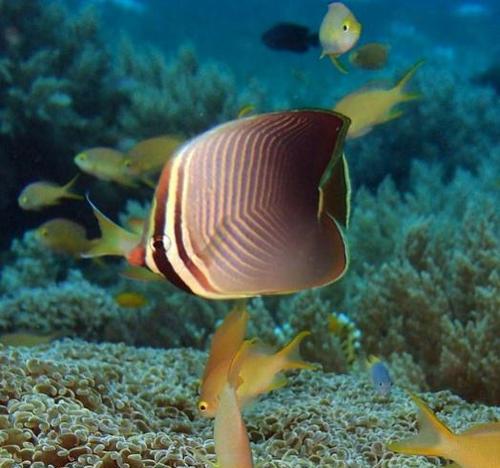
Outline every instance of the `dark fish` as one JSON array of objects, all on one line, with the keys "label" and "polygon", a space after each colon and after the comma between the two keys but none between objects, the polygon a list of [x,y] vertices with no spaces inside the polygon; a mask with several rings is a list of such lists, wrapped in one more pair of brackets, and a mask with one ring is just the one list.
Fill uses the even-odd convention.
[{"label": "dark fish", "polygon": [[497,94],[500,94],[500,64],[493,64],[492,66],[483,72],[473,77],[473,82],[482,85],[489,86],[493,88]]},{"label": "dark fish", "polygon": [[297,24],[284,22],[277,24],[262,34],[261,38],[264,44],[268,47],[275,50],[285,50],[299,53],[303,53],[309,50],[310,47],[318,47],[319,43],[318,34],[310,32],[309,28]]},{"label": "dark fish", "polygon": [[[108,229],[109,220],[95,210],[103,235],[103,245],[90,251],[89,255],[117,254],[116,247],[133,265],[146,267],[188,292],[211,299],[225,299],[270,294],[285,294],[304,289],[326,285],[340,278],[347,268],[347,248],[342,229],[348,223],[350,190],[347,165],[342,149],[349,122],[343,115],[323,110],[301,110],[271,113],[239,119],[223,124],[196,137],[181,147],[165,165],[157,186],[148,222],[135,248],[131,248],[131,234],[115,235],[117,228]],[[115,237],[115,242],[105,241],[106,237]]]},{"label": "dark fish", "polygon": [[387,64],[388,58],[389,48],[387,45],[378,43],[370,43],[362,46],[351,52],[349,56],[349,61],[354,65],[360,68],[368,70],[377,70],[382,68]]}]

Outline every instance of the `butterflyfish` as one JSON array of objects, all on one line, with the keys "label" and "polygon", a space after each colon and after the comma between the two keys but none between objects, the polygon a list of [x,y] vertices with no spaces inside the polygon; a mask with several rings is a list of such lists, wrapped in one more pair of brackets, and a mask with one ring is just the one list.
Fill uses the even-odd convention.
[{"label": "butterflyfish", "polygon": [[261,37],[263,43],[269,48],[274,50],[287,51],[298,53],[302,53],[306,52],[312,47],[318,47],[319,43],[319,40],[317,32],[311,32],[308,27],[293,23],[287,22],[282,22],[275,25],[263,33]]},{"label": "butterflyfish", "polygon": [[378,43],[369,43],[355,49],[349,55],[349,62],[359,68],[369,70],[377,70],[382,68],[387,64],[388,58],[389,48],[387,45]]},{"label": "butterflyfish", "polygon": [[385,89],[380,87],[370,88],[365,88],[350,94],[341,99],[335,106],[334,110],[348,116],[352,120],[347,135],[348,139],[358,138],[370,132],[375,126],[397,118],[401,116],[403,112],[395,107],[399,104],[408,101],[418,99],[421,95],[413,93],[407,93],[404,89],[417,70],[423,63],[423,61],[419,61],[409,69],[394,87],[389,89]]},{"label": "butterflyfish", "polygon": [[281,387],[287,383],[284,371],[294,369],[317,369],[316,365],[301,360],[298,348],[303,340],[310,332],[301,332],[285,346],[277,352],[255,340],[244,340],[248,316],[245,308],[233,310],[213,336],[209,357],[202,378],[198,408],[201,414],[206,417],[214,417],[217,411],[220,395],[227,381],[227,373],[232,359],[242,347],[246,348],[245,355],[241,363],[240,375],[243,381],[237,390],[238,403],[241,409],[263,394]]},{"label": "butterflyfish", "polygon": [[245,343],[229,363],[224,385],[219,397],[218,407],[215,415],[214,428],[214,435],[215,451],[217,459],[217,466],[220,468],[250,468],[254,466],[252,454],[248,434],[241,413],[237,397],[237,390],[245,380],[241,376],[241,367],[246,357],[247,351]]},{"label": "butterflyfish", "polygon": [[438,418],[425,402],[415,395],[410,395],[418,409],[418,417],[419,433],[415,436],[408,439],[389,443],[388,448],[392,451],[410,455],[437,456],[451,460],[455,463],[447,466],[461,468],[491,468],[499,466],[500,456],[500,422],[486,423],[473,426],[461,433],[454,433]]},{"label": "butterflyfish", "polygon": [[75,156],[74,161],[80,170],[101,180],[114,182],[129,187],[138,187],[138,179],[127,170],[125,162],[125,154],[120,151],[111,148],[101,147],[94,147],[81,152]]},{"label": "butterflyfish", "polygon": [[322,21],[319,32],[319,39],[322,50],[321,57],[328,56],[336,67],[343,73],[347,73],[345,67],[339,62],[338,57],[352,49],[357,42],[361,34],[362,27],[351,11],[342,3],[338,2],[334,2],[329,4],[327,12]]},{"label": "butterflyfish", "polygon": [[71,199],[82,200],[83,197],[71,191],[78,177],[78,174],[66,184],[63,186],[50,182],[44,181],[40,181],[28,184],[21,192],[18,198],[18,203],[21,208],[25,210],[40,210],[46,207],[53,206],[59,204],[62,199]]},{"label": "butterflyfish", "polygon": [[133,177],[135,176],[140,177],[159,172],[175,151],[185,140],[177,136],[165,135],[144,140],[138,143],[127,152],[124,159],[125,171]]},{"label": "butterflyfish", "polygon": [[392,381],[387,365],[376,356],[370,356],[367,361],[367,366],[370,377],[375,392],[381,396],[386,397],[390,395],[392,387]]},{"label": "butterflyfish", "polygon": [[[114,234],[122,232],[125,241],[118,246],[120,235],[110,240],[102,236],[103,245],[95,247],[88,255],[124,255],[134,266],[145,266],[184,290],[202,297],[214,299],[240,298],[269,294],[283,294],[328,284],[339,279],[348,267],[347,247],[342,231],[348,224],[350,190],[347,164],[342,149],[349,122],[342,114],[321,110],[300,110],[264,114],[230,121],[200,135],[182,146],[165,165],[157,185],[148,221],[136,248],[129,249],[135,235],[117,226],[107,229]],[[109,221],[95,208],[101,227]]]},{"label": "butterflyfish", "polygon": [[84,227],[77,223],[68,219],[62,218],[55,218],[44,223],[36,229],[35,236],[41,244],[56,252],[76,257],[79,257],[92,247],[93,241],[87,239],[86,231]]}]

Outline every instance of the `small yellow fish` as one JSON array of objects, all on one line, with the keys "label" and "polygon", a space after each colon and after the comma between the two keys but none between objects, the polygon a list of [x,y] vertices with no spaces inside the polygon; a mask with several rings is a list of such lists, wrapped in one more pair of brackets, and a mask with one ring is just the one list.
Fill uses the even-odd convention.
[{"label": "small yellow fish", "polygon": [[246,358],[247,350],[247,346],[244,344],[231,361],[219,399],[217,410],[215,415],[214,430],[214,434],[215,450],[217,458],[217,466],[220,468],[250,468],[254,467],[248,434],[241,413],[237,397],[237,390],[244,381],[240,374],[242,364]]},{"label": "small yellow fish", "polygon": [[183,142],[185,140],[177,136],[167,135],[147,139],[138,143],[127,152],[123,163],[126,169],[126,172],[132,176],[144,176],[153,173],[159,172]]},{"label": "small yellow fish", "polygon": [[245,309],[238,308],[230,313],[214,335],[209,356],[202,379],[198,408],[204,417],[214,417],[216,413],[220,394],[226,383],[229,366],[236,353],[244,346],[248,348],[241,364],[240,376],[243,381],[237,390],[238,401],[241,408],[262,394],[281,387],[287,383],[282,371],[293,369],[314,369],[318,367],[301,360],[298,351],[299,344],[310,332],[301,332],[288,344],[281,350],[275,353],[260,343],[243,341],[245,333],[248,315]]},{"label": "small yellow fish", "polygon": [[353,14],[343,3],[338,2],[334,2],[328,5],[328,10],[321,24],[319,32],[319,39],[322,49],[321,58],[325,56],[329,56],[335,66],[343,73],[348,73],[338,60],[338,57],[352,49],[357,42],[360,36],[362,27]]},{"label": "small yellow fish", "polygon": [[62,218],[56,218],[44,223],[36,229],[35,233],[38,240],[45,246],[59,253],[70,255],[75,257],[79,257],[84,253],[92,246],[93,242],[87,238],[85,228],[76,222]]},{"label": "small yellow fish", "polygon": [[50,182],[40,181],[29,184],[23,189],[18,198],[18,203],[21,208],[25,210],[40,210],[45,207],[57,205],[62,199],[71,199],[82,200],[83,197],[70,191],[79,176],[77,174],[73,179],[63,186]]},{"label": "small yellow fish", "polygon": [[399,117],[402,115],[402,110],[393,109],[400,103],[420,98],[419,94],[406,93],[404,89],[417,70],[423,63],[423,61],[419,61],[408,70],[400,80],[393,88],[387,89],[376,88],[374,89],[364,89],[352,93],[344,97],[335,105],[334,110],[343,114],[351,119],[351,124],[348,130],[347,138],[351,139],[360,137],[370,132],[374,126],[381,124]]},{"label": "small yellow fish", "polygon": [[122,185],[130,187],[137,187],[138,185],[136,178],[126,171],[125,163],[125,155],[121,152],[110,148],[100,147],[96,147],[83,151],[75,156],[74,161],[80,170],[101,180],[115,182]]},{"label": "small yellow fish", "polygon": [[418,408],[418,420],[420,431],[416,436],[405,440],[389,443],[388,448],[393,451],[410,455],[439,456],[456,462],[448,467],[473,468],[492,468],[500,466],[500,422],[480,424],[472,427],[461,433],[454,433],[441,421],[437,417],[424,401],[414,395],[410,395]]},{"label": "small yellow fish", "polygon": [[45,344],[49,343],[60,336],[61,336],[61,332],[44,335],[40,335],[30,332],[17,332],[13,333],[8,333],[0,335],[0,343],[5,346],[22,347],[33,347],[38,345]]},{"label": "small yellow fish", "polygon": [[126,308],[139,308],[145,306],[148,302],[146,297],[142,294],[137,292],[129,291],[125,291],[118,294],[114,297],[115,302],[121,307]]},{"label": "small yellow fish", "polygon": [[300,369],[316,370],[318,366],[301,360],[299,349],[300,344],[304,338],[311,334],[307,331],[303,331],[296,336],[285,346],[279,351],[274,353],[268,348],[257,342],[253,342],[249,345],[249,349],[245,358],[242,363],[241,368],[240,375],[243,381],[237,392],[240,407],[242,408],[254,400],[260,395],[287,385],[287,380],[285,376],[282,372],[287,370]]},{"label": "small yellow fish", "polygon": [[382,68],[386,65],[388,60],[389,46],[378,43],[370,43],[362,46],[353,51],[349,55],[349,62],[357,67],[368,70],[377,70]]}]

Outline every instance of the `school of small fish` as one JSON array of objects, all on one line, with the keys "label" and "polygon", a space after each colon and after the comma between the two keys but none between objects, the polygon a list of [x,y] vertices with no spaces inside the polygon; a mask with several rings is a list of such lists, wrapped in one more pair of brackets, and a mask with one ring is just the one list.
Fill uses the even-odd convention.
[{"label": "school of small fish", "polygon": [[[393,86],[367,85],[344,96],[329,110],[293,110],[257,115],[251,102],[242,107],[236,119],[218,126],[190,140],[178,135],[161,135],[139,141],[128,150],[98,146],[82,150],[74,158],[75,165],[86,175],[131,189],[147,186],[154,189],[153,203],[147,218],[128,217],[125,229],[109,219],[87,198],[102,232],[98,239],[88,239],[85,226],[66,218],[49,219],[34,231],[39,243],[56,252],[76,258],[89,258],[112,255],[122,256],[129,262],[122,274],[131,279],[149,281],[164,279],[192,294],[211,299],[237,299],[236,305],[215,331],[199,389],[198,411],[202,417],[214,418],[215,452],[219,468],[245,468],[255,466],[242,411],[263,395],[287,385],[286,371],[294,369],[316,370],[318,366],[300,359],[299,345],[311,333],[302,331],[280,350],[274,350],[256,338],[246,339],[248,315],[244,298],[269,294],[285,294],[331,283],[342,277],[349,264],[344,232],[349,223],[350,191],[348,164],[343,148],[346,140],[364,137],[376,127],[404,115],[399,105],[420,98],[420,94],[405,89],[424,60],[417,61]],[[321,58],[327,56],[343,75],[350,71],[340,58],[347,55],[350,67],[362,72],[384,69],[388,62],[391,45],[371,41],[356,48],[363,29],[353,12],[341,2],[331,2],[317,32],[294,22],[279,22],[262,33],[261,40],[271,50],[305,53],[312,48],[321,47]],[[464,468],[497,466],[500,455],[500,423],[474,426],[457,435],[445,426],[419,397],[410,395],[418,408],[419,434],[411,439],[389,443],[388,449],[405,454],[441,456]],[[379,357],[362,358],[361,333],[346,314],[331,314],[327,329],[340,340],[347,364],[352,371],[362,362],[375,394],[389,400],[393,383],[388,365]],[[19,193],[18,206],[25,211],[40,211],[68,201],[85,199],[74,187],[82,183],[78,175],[63,185],[44,180],[32,181]],[[29,330],[0,336],[0,343],[7,346],[35,346],[60,338],[62,334],[41,335]],[[148,305],[148,297],[134,290],[122,290],[113,297],[120,308],[139,309]]]}]

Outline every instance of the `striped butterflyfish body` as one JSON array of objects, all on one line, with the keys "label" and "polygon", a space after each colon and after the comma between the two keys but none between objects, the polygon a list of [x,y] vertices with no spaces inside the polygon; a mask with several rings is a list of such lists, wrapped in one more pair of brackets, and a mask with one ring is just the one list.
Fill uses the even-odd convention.
[{"label": "striped butterflyfish body", "polygon": [[315,110],[299,110],[264,114],[225,123],[187,142],[165,165],[157,186],[150,217],[141,248],[143,264],[183,289],[206,298],[223,299],[272,294],[283,294],[328,284],[341,277],[347,267],[347,247],[340,228],[347,225],[349,213],[349,183],[347,165],[341,149],[350,119],[331,111]]}]

